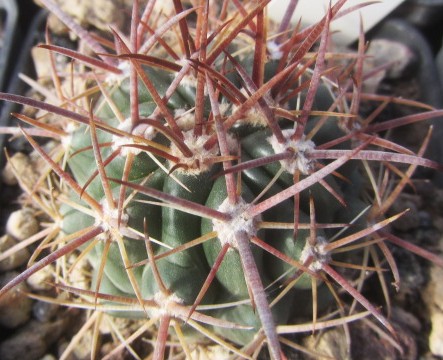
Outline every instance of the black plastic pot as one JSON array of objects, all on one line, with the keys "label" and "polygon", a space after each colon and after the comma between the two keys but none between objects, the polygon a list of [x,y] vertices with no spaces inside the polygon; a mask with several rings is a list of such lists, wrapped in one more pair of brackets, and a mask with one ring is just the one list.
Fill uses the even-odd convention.
[{"label": "black plastic pot", "polygon": [[[406,46],[415,54],[417,63],[416,80],[418,84],[420,96],[417,100],[421,101],[438,109],[443,109],[443,95],[442,84],[438,75],[438,71],[433,52],[427,39],[422,32],[408,21],[403,19],[387,19],[377,27],[370,33],[370,39],[384,39],[399,42]],[[436,118],[429,121],[428,123],[433,126],[433,132],[431,140],[426,156],[443,164],[443,118]],[[426,173],[426,176],[430,176],[439,186],[443,186],[443,174],[437,172],[430,174]]]},{"label": "black plastic pot", "polygon": [[[34,45],[43,40],[44,28],[47,15],[46,11],[41,11],[33,20],[28,30],[27,35],[20,43],[20,52],[10,61],[11,73],[7,86],[3,91],[15,94],[25,94],[28,86],[19,78],[19,74],[24,74],[32,78],[35,77],[35,71],[31,56],[31,50]],[[10,113],[19,111],[20,106],[10,102],[2,102],[2,105],[0,109],[0,126],[6,126],[10,125],[11,119]],[[5,140],[5,136],[0,134],[0,149],[3,149]],[[4,156],[0,156],[0,170],[4,165]]]},{"label": "black plastic pot", "polygon": [[400,18],[407,21],[419,29],[426,37],[434,53],[437,52],[442,44],[443,28],[443,0],[406,0],[393,12],[392,16],[396,18]]},{"label": "black plastic pot", "polygon": [[408,21],[417,26],[422,27],[428,27],[433,26],[436,24],[441,24],[441,21],[443,21],[443,0],[407,0],[397,8],[395,12],[395,16],[400,17]]},{"label": "black plastic pot", "polygon": [[[436,61],[437,69],[438,71],[441,84],[443,84],[443,45],[436,56]],[[442,42],[443,44],[443,39]]]},{"label": "black plastic pot", "polygon": [[[18,17],[19,11],[15,0],[0,0],[0,30],[1,34],[0,45],[0,91],[7,91],[11,71],[13,67],[12,63],[15,56],[15,49],[17,48],[18,32],[19,34],[18,25]],[[4,136],[0,135],[0,149],[2,153],[0,155],[0,168],[2,168],[4,159],[3,150]],[[0,113],[1,115],[6,107],[6,104],[0,104]],[[0,116],[0,126],[6,125],[2,116]]]},{"label": "black plastic pot", "polygon": [[15,0],[0,0],[0,29],[1,33],[0,46],[0,88],[3,92],[7,88],[8,76],[11,70],[11,65],[14,51],[16,47],[16,38],[18,30],[18,8]]},{"label": "black plastic pot", "polygon": [[392,41],[399,42],[403,44],[413,51],[417,58],[418,64],[418,69],[417,73],[421,96],[419,100],[437,108],[443,108],[443,94],[440,82],[436,74],[438,74],[437,67],[434,59],[434,55],[427,40],[419,30],[407,21],[402,19],[388,19],[375,29],[370,36],[371,39],[387,39]]}]

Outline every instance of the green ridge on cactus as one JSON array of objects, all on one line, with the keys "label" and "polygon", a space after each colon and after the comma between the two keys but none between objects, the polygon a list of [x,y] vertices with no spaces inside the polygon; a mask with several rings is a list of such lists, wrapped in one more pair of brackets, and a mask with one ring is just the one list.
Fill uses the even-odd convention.
[{"label": "green ridge on cactus", "polygon": [[[212,220],[199,217],[171,207],[153,204],[158,201],[139,193],[124,210],[129,219],[129,226],[143,235],[143,222],[147,222],[150,236],[165,245],[152,244],[155,252],[159,254],[193,240],[214,230]],[[211,170],[195,175],[188,175],[180,168],[169,176],[144,152],[137,154],[128,181],[142,184],[179,198],[217,209],[227,196],[224,177],[215,178],[220,166],[214,165]],[[158,260],[156,264],[165,286],[185,304],[192,306],[222,246],[220,239],[211,239],[203,244]],[[229,249],[203,301],[208,305],[249,299],[248,291],[239,255],[235,249]],[[106,293],[118,295],[124,294],[136,297],[128,276],[117,243],[113,242],[108,253],[100,290]],[[316,184],[301,194],[301,205],[300,222],[309,223],[309,196],[313,197],[317,209],[316,217],[319,222],[330,223],[339,220],[341,205],[321,184]],[[68,160],[69,167],[80,184],[84,184],[97,169],[91,147],[91,134],[82,127],[72,134],[72,151],[77,153]],[[271,132],[247,124],[233,128],[232,136],[240,137],[242,162],[272,155],[274,151],[269,141]],[[215,329],[216,332],[237,343],[246,344],[260,327],[260,321],[250,304],[210,312],[216,316],[243,325],[254,326],[254,331]],[[274,290],[291,279],[296,272],[293,267],[252,245],[254,256],[264,284]],[[296,240],[292,229],[268,229],[257,231],[257,236],[289,257],[298,260],[309,235],[309,230],[298,230]],[[273,163],[260,167],[242,171],[241,197],[249,204],[261,193],[280,169],[280,163]],[[159,290],[150,265],[146,264],[132,269],[145,299],[153,298]],[[294,200],[288,200],[262,214],[262,220],[266,221],[290,223],[294,220]],[[143,239],[135,239],[124,236],[124,245],[132,264],[148,259]],[[114,102],[125,117],[129,116],[129,99],[128,80],[110,90]],[[167,103],[171,110],[190,109],[194,107],[191,89],[178,90]],[[162,95],[173,78],[166,72],[146,67],[147,74],[154,82]],[[149,117],[155,109],[155,104],[143,85],[139,85],[140,116]],[[293,184],[293,176],[284,171],[263,197],[269,197]],[[118,156],[104,167],[108,177],[122,179],[125,158]],[[277,303],[273,310],[277,323],[284,324],[290,317],[292,310],[284,300]],[[72,232],[76,225],[71,222],[86,221],[85,216],[74,210],[68,210],[65,216],[64,228],[67,233]],[[108,105],[100,103],[96,117],[110,125],[117,126],[118,122]],[[97,201],[104,202],[104,193],[98,175],[86,189]],[[104,249],[104,242],[100,242],[89,256],[96,273],[99,269]],[[303,291],[311,286],[309,275],[304,274],[287,297],[292,299],[298,290]],[[321,129],[313,140],[327,141],[337,135],[332,133],[340,130],[332,123],[323,135]],[[331,102],[330,94],[324,91],[317,98],[318,110],[327,110]],[[98,129],[99,143],[113,142],[113,135]],[[340,195],[342,190],[333,176],[327,176],[326,181]],[[112,147],[103,147],[101,151],[104,159],[112,153]],[[168,147],[169,141],[157,135],[152,139]],[[117,198],[120,185],[112,183]],[[133,316],[128,313],[115,313],[119,316]],[[159,162],[171,167],[158,156]],[[145,316],[143,312],[136,312],[136,316]],[[288,127],[288,121],[282,121],[282,125]],[[275,291],[270,296],[270,300],[276,295]],[[319,235],[326,236],[323,231],[319,231]],[[248,127],[246,132],[240,127]],[[133,190],[127,189],[127,195]],[[178,184],[177,179],[185,186]]]}]

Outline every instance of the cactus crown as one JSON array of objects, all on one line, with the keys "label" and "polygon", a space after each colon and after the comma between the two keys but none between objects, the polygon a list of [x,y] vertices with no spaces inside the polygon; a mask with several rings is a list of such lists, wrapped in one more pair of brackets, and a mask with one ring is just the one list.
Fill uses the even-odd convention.
[{"label": "cactus crown", "polygon": [[[384,216],[418,165],[440,169],[439,165],[422,157],[428,138],[416,154],[382,136],[383,131],[437,115],[432,111],[378,124],[373,121],[378,110],[364,118],[358,109],[365,96],[362,90],[364,51],[364,38],[361,34],[358,49],[343,66],[341,54],[329,55],[330,34],[329,26],[347,1],[341,0],[331,7],[321,21],[307,29],[291,28],[287,20],[291,14],[291,7],[279,28],[265,17],[267,1],[246,2],[230,1],[216,2],[198,1],[186,10],[184,2],[174,0],[171,12],[156,11],[153,0],[142,10],[135,0],[129,38],[113,29],[114,44],[109,52],[91,35],[73,23],[52,0],[40,0],[61,19],[97,54],[91,57],[47,43],[40,47],[74,60],[73,75],[84,82],[84,90],[70,96],[56,87],[62,105],[56,106],[15,95],[1,94],[2,99],[29,105],[56,116],[56,121],[48,124],[20,115],[15,115],[59,142],[49,153],[33,139],[33,129],[21,131],[58,177],[62,194],[55,203],[62,220],[54,222],[60,236],[53,242],[56,249],[1,289],[1,295],[43,267],[75,251],[91,263],[94,272],[86,289],[61,283],[56,286],[82,298],[82,306],[120,316],[159,320],[155,356],[162,359],[168,336],[177,336],[188,355],[190,350],[184,338],[209,339],[246,358],[253,358],[257,346],[266,342],[273,359],[284,359],[281,342],[291,343],[282,335],[299,331],[297,320],[310,315],[313,329],[330,326],[316,317],[338,302],[342,323],[372,314],[391,334],[395,332],[383,313],[362,296],[340,269],[345,266],[364,273],[368,267],[360,254],[370,248],[390,255],[385,241],[395,239],[383,229],[402,215]],[[365,310],[353,315],[341,304],[336,285],[351,295]],[[300,299],[309,296],[313,305],[300,312]],[[61,83],[61,75],[54,69],[55,85]],[[35,194],[46,195],[42,185]]]}]

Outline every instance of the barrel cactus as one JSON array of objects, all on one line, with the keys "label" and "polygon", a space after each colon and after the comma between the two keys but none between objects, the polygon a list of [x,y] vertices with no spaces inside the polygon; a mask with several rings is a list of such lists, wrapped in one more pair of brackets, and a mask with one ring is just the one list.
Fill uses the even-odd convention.
[{"label": "barrel cactus", "polygon": [[[75,250],[87,257],[93,269],[89,289],[59,287],[92,300],[90,306],[117,316],[158,319],[158,336],[154,358],[163,358],[168,336],[177,336],[184,343],[209,339],[244,357],[253,357],[255,346],[266,341],[272,359],[285,359],[279,336],[296,331],[296,321],[310,317],[315,329],[318,314],[338,301],[333,282],[347,292],[390,331],[395,332],[384,314],[359,293],[339,269],[340,265],[364,271],[361,254],[348,244],[360,243],[362,250],[377,245],[387,257],[389,253],[383,228],[402,214],[385,217],[386,211],[417,165],[439,169],[439,165],[421,157],[425,147],[416,154],[378,135],[381,131],[436,115],[431,111],[423,116],[398,119],[378,126],[359,116],[364,37],[348,68],[340,69],[326,55],[330,38],[329,25],[346,1],[338,1],[319,23],[305,30],[289,32],[289,23],[284,21],[279,28],[266,20],[266,1],[243,4],[239,2],[216,4],[202,1],[186,10],[186,2],[172,1],[173,13],[155,12],[154,1],[149,1],[141,17],[135,1],[129,39],[114,29],[115,53],[109,53],[90,34],[77,26],[50,0],[41,0],[99,55],[95,58],[49,44],[41,46],[83,63],[81,76],[88,79],[88,89],[77,98],[86,98],[89,107],[80,108],[70,99],[64,108],[14,95],[3,94],[1,98],[30,105],[69,120],[42,126],[43,130],[60,136],[67,162],[50,157],[24,129],[23,133],[69,188],[58,203],[62,219],[59,227],[67,243],[36,263],[0,291],[5,292],[41,268]],[[398,186],[379,194],[374,182],[374,172],[383,173],[386,180],[404,172]],[[401,170],[383,163],[408,163],[409,170]],[[345,78],[352,67],[356,81]],[[350,106],[346,96],[353,87]],[[308,52],[317,44],[316,53]],[[373,200],[382,196],[384,203]],[[361,242],[368,237],[375,241]]]}]

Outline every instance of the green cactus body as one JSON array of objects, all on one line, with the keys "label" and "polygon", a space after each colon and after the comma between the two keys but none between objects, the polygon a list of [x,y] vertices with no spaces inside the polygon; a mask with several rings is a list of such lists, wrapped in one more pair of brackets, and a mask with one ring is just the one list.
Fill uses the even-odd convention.
[{"label": "green cactus body", "polygon": [[[158,163],[168,164],[159,158],[157,163],[143,151],[136,155],[128,180],[173,196],[218,210],[227,197],[225,178],[214,176],[222,168],[215,165],[196,173],[189,173],[178,168],[171,176],[158,167]],[[214,230],[214,220],[200,217],[172,207],[153,204],[156,200],[138,193],[125,209],[129,226],[143,235],[145,220],[148,225],[149,235],[164,245],[152,245],[157,255],[187,243]],[[224,242],[219,238],[208,240],[203,244],[156,260],[156,265],[165,287],[184,304],[192,306]],[[221,304],[228,302],[247,300],[249,296],[240,256],[233,246],[228,251],[202,303]],[[136,297],[128,277],[118,244],[114,241],[109,248],[100,289],[104,292],[117,295],[125,294]],[[96,169],[92,151],[90,133],[83,126],[72,134],[72,151],[77,153],[67,162],[79,184],[85,184]],[[233,128],[233,134],[239,137],[243,162],[275,154],[269,131],[249,125]],[[244,344],[251,340],[253,335],[260,327],[260,321],[249,303],[238,307],[226,308],[212,312],[215,316],[241,324],[254,327],[253,331],[225,329],[214,329],[220,334],[233,341]],[[318,209],[316,214],[319,222],[329,223],[335,221],[341,205],[320,184],[316,184],[307,191],[302,191],[300,199],[301,208],[299,222],[309,223],[309,198],[311,194]],[[292,229],[262,229],[253,234],[292,259],[299,260],[309,235],[309,230],[298,230],[296,240]],[[250,245],[264,285],[285,283],[293,277],[297,269],[265,252],[256,246]],[[279,162],[242,171],[241,197],[245,207],[258,196],[281,168]],[[159,290],[150,263],[132,269],[145,299],[152,299]],[[265,221],[290,223],[294,221],[294,201],[290,199],[263,213],[256,222]],[[146,246],[142,238],[133,239],[125,236],[124,243],[131,264],[147,260]],[[129,104],[128,81],[124,80],[120,85],[110,90],[112,98],[124,116],[129,116]],[[194,106],[191,95],[194,90],[187,88],[175,92],[167,105],[172,109],[190,109]],[[293,175],[284,170],[275,182],[262,197],[270,197],[293,184]],[[152,99],[143,86],[139,86],[140,117],[149,117],[156,107]],[[74,210],[67,210],[64,222],[65,231],[70,234],[75,228],[74,223],[79,221],[93,223],[91,218]],[[165,72],[147,68],[147,73],[163,95],[172,78]],[[125,158],[118,156],[105,167],[108,178],[122,179]],[[277,323],[286,323],[292,309],[280,301],[272,310]],[[109,107],[102,104],[95,115],[109,125],[117,127],[118,123]],[[104,242],[99,242],[90,255],[90,259],[97,273],[104,253]],[[86,189],[97,200],[103,202],[104,194],[98,177]],[[302,290],[311,288],[310,275],[304,274],[294,288]],[[99,143],[113,142],[113,135],[98,129]],[[168,140],[158,133],[152,140],[164,146],[171,146]],[[328,175],[326,181],[341,195],[341,189],[333,177]],[[101,152],[104,159],[112,153],[111,147],[104,147]],[[113,192],[117,195],[121,185],[112,182]],[[329,97],[322,106],[330,106]],[[145,313],[141,311],[134,314],[144,317]],[[319,236],[326,236],[320,230]],[[126,317],[135,315],[123,313]],[[249,128],[245,132],[241,127]]]},{"label": "green cactus body", "polygon": [[[158,268],[166,287],[172,290],[181,299],[187,304],[191,304],[197,296],[205,280],[208,273],[208,265],[204,258],[202,248],[193,248],[177,253],[160,260],[157,263]],[[161,215],[162,227],[162,232],[161,239],[164,244],[174,248],[195,239],[200,236],[200,219],[192,214],[187,214],[183,212],[172,208],[164,207]],[[211,189],[211,173],[206,172],[197,176],[191,175],[178,175],[178,179],[187,186],[187,189],[182,188],[175,180],[169,177],[166,178],[163,189],[164,192],[184,199],[191,200],[201,203],[206,199]],[[157,291],[153,277],[152,272],[149,267],[146,267],[142,283],[147,289],[144,293],[149,297],[153,296]],[[213,299],[211,295],[207,300]],[[157,218],[150,221],[157,221]]]}]

